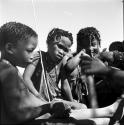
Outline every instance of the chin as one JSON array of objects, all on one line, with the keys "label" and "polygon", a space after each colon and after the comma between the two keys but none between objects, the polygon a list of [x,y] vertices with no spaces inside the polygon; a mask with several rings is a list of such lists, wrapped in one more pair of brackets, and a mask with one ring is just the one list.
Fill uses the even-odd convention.
[{"label": "chin", "polygon": [[61,58],[57,58],[56,61],[59,62],[63,59]]},{"label": "chin", "polygon": [[25,64],[21,64],[18,66],[24,68],[30,63],[23,63]]}]

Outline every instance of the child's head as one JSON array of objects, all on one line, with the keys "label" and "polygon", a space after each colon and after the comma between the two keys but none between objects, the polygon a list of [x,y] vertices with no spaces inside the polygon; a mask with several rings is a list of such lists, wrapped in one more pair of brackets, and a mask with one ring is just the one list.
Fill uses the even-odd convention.
[{"label": "child's head", "polygon": [[77,37],[77,52],[78,52],[83,49],[85,49],[87,53],[91,55],[91,51],[93,55],[97,54],[99,52],[100,42],[101,41],[99,32],[96,28],[92,27],[87,27],[82,29],[78,32]]},{"label": "child's head", "polygon": [[62,60],[64,56],[69,50],[69,49],[73,43],[73,39],[72,34],[67,31],[66,31],[62,29],[57,28],[53,28],[49,33],[47,38],[48,52],[52,60],[55,62],[57,61],[57,62]]},{"label": "child's head", "polygon": [[37,37],[38,37],[35,31],[31,28],[23,24],[15,22],[9,22],[0,27],[0,48],[2,56],[2,58],[6,59],[12,63],[13,65],[17,66],[21,66],[23,67],[27,65],[27,63],[31,62],[32,60],[32,53],[35,48],[36,48],[37,44]]},{"label": "child's head", "polygon": [[124,52],[123,44],[124,43],[119,41],[115,41],[111,43],[109,47],[109,51],[115,51]]}]

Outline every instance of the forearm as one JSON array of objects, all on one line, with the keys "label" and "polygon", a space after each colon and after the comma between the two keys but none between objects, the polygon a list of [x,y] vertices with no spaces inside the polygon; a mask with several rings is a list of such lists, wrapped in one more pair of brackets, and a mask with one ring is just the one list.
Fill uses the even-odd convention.
[{"label": "forearm", "polygon": [[51,115],[51,104],[49,103],[45,104],[44,104],[38,107],[34,107],[31,109],[31,113],[29,117],[29,119],[34,118],[36,118],[47,113],[50,113]]},{"label": "forearm", "polygon": [[36,96],[40,95],[39,94],[39,93],[34,86],[32,81],[30,80],[32,79],[25,78],[25,84],[30,91]]},{"label": "forearm", "polygon": [[64,81],[66,83],[63,83],[62,88],[62,90],[65,96],[68,101],[73,101],[73,99],[70,87],[69,83],[66,82],[68,82],[67,79]]},{"label": "forearm", "polygon": [[72,72],[79,64],[81,60],[80,55],[81,57],[81,53],[78,53],[77,55],[69,60],[68,61],[66,65],[66,67],[67,71]]},{"label": "forearm", "polygon": [[50,112],[51,110],[49,102],[48,104],[44,104],[38,107],[31,107],[21,108],[18,110],[13,112],[13,118],[18,122],[22,122],[36,118],[47,113],[52,113]]}]

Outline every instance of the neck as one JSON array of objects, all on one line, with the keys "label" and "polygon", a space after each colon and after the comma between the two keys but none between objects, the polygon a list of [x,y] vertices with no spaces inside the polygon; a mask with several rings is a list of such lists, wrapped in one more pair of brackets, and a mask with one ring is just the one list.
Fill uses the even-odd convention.
[{"label": "neck", "polygon": [[48,62],[48,63],[55,64],[57,63],[51,58],[51,57],[49,53],[47,51],[47,55],[46,58]]}]

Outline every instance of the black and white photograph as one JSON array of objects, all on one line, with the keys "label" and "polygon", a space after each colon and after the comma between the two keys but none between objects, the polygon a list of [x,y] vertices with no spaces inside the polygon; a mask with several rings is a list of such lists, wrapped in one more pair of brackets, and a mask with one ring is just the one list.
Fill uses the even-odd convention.
[{"label": "black and white photograph", "polygon": [[78,125],[124,125],[124,15],[124,0],[0,0],[0,124],[3,125]]}]

